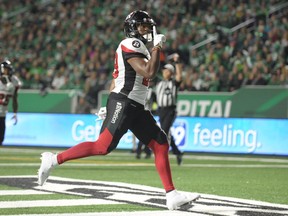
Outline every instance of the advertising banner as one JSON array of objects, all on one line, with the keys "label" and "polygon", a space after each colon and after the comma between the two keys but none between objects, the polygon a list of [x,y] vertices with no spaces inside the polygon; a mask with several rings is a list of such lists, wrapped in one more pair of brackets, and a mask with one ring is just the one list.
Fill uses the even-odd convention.
[{"label": "advertising banner", "polygon": [[[223,117],[226,118],[288,118],[288,91],[287,87],[281,86],[246,86],[236,91],[230,92],[179,92],[177,102],[177,110],[178,116],[206,117],[219,118]],[[99,94],[99,100],[98,104],[105,106],[109,92],[104,91]]]},{"label": "advertising banner", "polygon": [[[283,86],[246,86],[236,91],[230,92],[179,92],[177,102],[177,108],[178,116],[207,117],[219,118],[223,117],[228,118],[288,118],[288,94],[287,87]],[[19,112],[40,113],[75,113],[77,105],[77,100],[79,93],[77,90],[61,90],[63,91],[50,90],[46,92],[42,92],[35,90],[26,90],[20,89],[18,98],[19,102]],[[98,100],[99,108],[106,105],[109,92],[107,91],[101,91],[98,95]],[[8,107],[10,112],[12,112],[12,103],[10,103]]]},{"label": "advertising banner", "polygon": [[[288,125],[288,119],[266,119],[244,118],[211,118],[189,117],[177,117],[171,130],[177,144],[182,151],[187,152],[233,153],[242,154],[288,155],[288,135],[287,131]],[[6,121],[6,133],[4,145],[9,146],[25,146],[58,147],[70,147],[85,141],[93,141],[98,138],[102,120],[96,121],[97,116],[93,115],[75,114],[54,114],[18,113],[18,124],[13,126],[12,115],[8,114]],[[132,134],[129,130],[119,142],[118,149],[132,149]]]}]

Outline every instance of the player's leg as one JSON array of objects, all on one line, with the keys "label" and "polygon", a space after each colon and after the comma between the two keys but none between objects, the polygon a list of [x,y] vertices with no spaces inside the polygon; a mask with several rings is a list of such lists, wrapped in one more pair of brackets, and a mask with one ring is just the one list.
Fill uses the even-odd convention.
[{"label": "player's leg", "polygon": [[130,128],[137,138],[146,145],[153,151],[155,158],[155,165],[163,184],[164,188],[166,192],[171,191],[175,189],[173,184],[170,166],[168,155],[169,147],[166,135],[162,129],[158,126],[150,111],[142,110],[135,116],[133,127],[134,128]]},{"label": "player's leg", "polygon": [[124,100],[119,100],[119,98],[114,98],[113,95],[109,98],[107,106],[107,115],[105,120],[102,126],[101,131],[99,137],[96,141],[83,142],[64,151],[56,155],[52,153],[48,152],[43,153],[41,159],[42,160],[40,168],[38,172],[38,184],[43,185],[47,179],[52,169],[56,166],[70,160],[96,155],[103,155],[107,154],[117,147],[117,145],[121,137],[127,132],[129,124],[129,119],[127,113],[128,113],[126,103]]},{"label": "player's leg", "polygon": [[101,128],[100,134],[97,140],[92,142],[83,142],[59,154],[57,158],[59,165],[69,160],[81,158],[96,155],[105,155],[109,153],[116,148],[121,137],[127,132],[128,128],[128,115],[126,115],[128,107],[126,106],[126,102],[118,99],[119,98],[110,97],[107,106],[107,115],[105,119]]},{"label": "player's leg", "polygon": [[[180,193],[174,187],[171,173],[170,164],[168,156],[169,147],[167,137],[165,133],[157,124],[150,112],[146,111],[145,115],[143,114],[140,122],[142,127],[134,128],[136,130],[134,133],[136,136],[150,147],[154,153],[155,157],[155,164],[163,185],[166,192],[166,205],[169,210],[176,210],[181,206],[187,203],[197,200],[200,196],[199,194],[193,193],[186,194]],[[137,123],[139,120],[137,117]],[[145,127],[142,126],[145,125]],[[145,133],[142,132],[145,131]]]},{"label": "player's leg", "polygon": [[175,188],[173,184],[170,166],[168,155],[169,147],[166,135],[163,130],[159,127],[153,117],[149,111],[144,111],[139,114],[136,120],[137,124],[133,125],[132,129],[137,138],[150,147],[154,153],[155,159],[155,165],[160,177],[162,181],[163,186],[166,192],[166,205],[169,210],[174,210],[179,208],[180,206],[195,200],[200,197],[198,194],[194,194],[186,195],[178,192]]}]

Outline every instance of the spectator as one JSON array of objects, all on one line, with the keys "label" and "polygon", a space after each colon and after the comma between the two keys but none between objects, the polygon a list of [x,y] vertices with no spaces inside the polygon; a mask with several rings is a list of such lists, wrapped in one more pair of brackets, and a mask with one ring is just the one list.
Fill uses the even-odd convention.
[{"label": "spectator", "polygon": [[52,81],[52,84],[51,85],[53,89],[58,90],[62,88],[65,84],[66,82],[66,78],[64,74],[65,67],[63,66],[61,66],[60,70],[57,72]]},{"label": "spectator", "polygon": [[[80,1],[35,1],[32,6],[30,1],[21,1],[21,5],[14,1],[5,1],[1,15],[0,41],[5,42],[5,46],[1,44],[1,56],[9,57],[15,64],[15,68],[20,68],[20,76],[24,79],[31,77],[25,73],[40,73],[44,80],[48,69],[54,68],[57,72],[61,67],[65,68],[65,75],[68,82],[63,87],[68,88],[74,88],[70,83],[73,76],[70,72],[75,67],[81,67],[82,76],[76,78],[85,79],[85,74],[103,67],[109,71],[107,78],[109,80],[113,65],[115,44],[121,37],[121,26],[119,22],[131,8],[131,2],[125,0],[120,2],[111,0],[104,1],[90,0]],[[176,1],[168,0],[163,6],[156,1],[151,8],[151,13],[158,13],[161,7],[160,16],[172,18],[157,20],[160,30],[167,33],[167,44],[161,54],[161,63],[165,63],[166,57],[177,51],[183,60],[184,68],[191,66],[198,71],[202,71],[202,64],[207,68],[212,63],[218,71],[218,65],[223,65],[229,74],[235,64],[242,68],[245,61],[251,70],[260,59],[267,66],[269,71],[265,72],[267,76],[278,67],[275,63],[284,60],[287,66],[287,34],[287,10],[283,10],[278,15],[266,13],[272,6],[285,2],[284,0],[262,1],[243,1],[236,5],[234,1]],[[248,26],[232,32],[231,28],[251,18],[256,18],[256,22]],[[206,38],[218,38],[202,47],[195,49],[190,47],[205,40]],[[137,2],[138,8],[147,7],[144,2]],[[201,79],[206,80],[205,76],[201,73]],[[91,68],[91,62],[97,62]],[[81,82],[73,80],[73,84]],[[105,25],[109,21],[109,26]],[[117,15],[118,19],[114,19]]]}]

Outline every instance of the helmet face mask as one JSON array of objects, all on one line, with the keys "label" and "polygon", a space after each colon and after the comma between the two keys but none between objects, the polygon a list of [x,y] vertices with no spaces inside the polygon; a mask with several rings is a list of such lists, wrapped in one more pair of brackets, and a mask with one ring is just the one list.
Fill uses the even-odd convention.
[{"label": "helmet face mask", "polygon": [[[130,38],[134,37],[140,39],[144,44],[153,40],[152,30],[153,28],[156,24],[154,21],[146,11],[136,10],[138,11],[131,12],[126,18],[124,24],[124,30],[126,37]],[[150,29],[149,33],[145,34],[144,35],[139,33],[138,28],[139,25],[148,25]]]},{"label": "helmet face mask", "polygon": [[12,66],[10,61],[9,60],[5,60],[7,61],[2,62],[0,66],[1,73],[0,74],[2,77],[3,75],[6,76],[4,75],[8,76],[12,76],[12,75],[14,71],[13,67]]},{"label": "helmet face mask", "polygon": [[152,30],[153,26],[152,25],[150,31],[146,34],[142,35],[142,37],[147,41],[144,43],[149,42],[153,41],[153,33],[152,35],[153,29]]}]

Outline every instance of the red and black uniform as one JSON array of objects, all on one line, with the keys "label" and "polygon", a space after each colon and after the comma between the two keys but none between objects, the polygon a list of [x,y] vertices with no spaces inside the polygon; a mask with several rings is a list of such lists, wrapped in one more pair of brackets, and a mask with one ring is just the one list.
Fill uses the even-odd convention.
[{"label": "red and black uniform", "polygon": [[150,111],[143,108],[148,90],[148,80],[136,72],[130,65],[127,60],[133,57],[138,57],[150,60],[150,54],[143,42],[136,38],[125,38],[119,45],[116,51],[113,76],[115,80],[115,87],[109,96],[107,103],[107,116],[103,123],[98,140],[94,142],[83,142],[59,154],[57,158],[59,164],[69,160],[95,155],[104,155],[109,153],[116,148],[121,137],[130,129],[138,139],[151,148],[155,156],[155,164],[162,181],[165,191],[174,190],[169,163],[168,154],[169,147],[166,135],[162,129],[157,124]]}]

